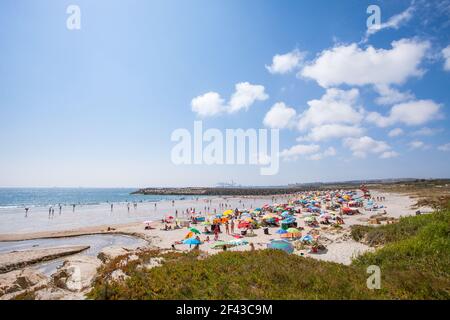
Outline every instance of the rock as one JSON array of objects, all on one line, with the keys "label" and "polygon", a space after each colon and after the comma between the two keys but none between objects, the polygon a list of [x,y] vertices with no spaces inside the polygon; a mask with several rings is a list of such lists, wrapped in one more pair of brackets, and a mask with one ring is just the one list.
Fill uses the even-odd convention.
[{"label": "rock", "polygon": [[35,299],[38,300],[84,300],[85,298],[83,293],[77,292],[73,292],[61,289],[62,288],[56,288],[50,287],[48,288],[44,288],[35,292]]},{"label": "rock", "polygon": [[130,251],[122,247],[115,246],[111,246],[109,247],[105,247],[97,256],[97,258],[101,260],[104,264],[105,263],[114,259],[120,256],[127,255]]},{"label": "rock", "polygon": [[130,277],[124,273],[121,269],[117,269],[113,271],[110,276],[110,279],[114,281],[123,281]]},{"label": "rock", "polygon": [[29,289],[34,286],[40,283],[44,283],[47,281],[47,277],[43,274],[36,270],[29,268],[24,269],[12,271],[4,274],[0,274],[0,296],[13,293],[18,293],[21,291]]},{"label": "rock", "polygon": [[164,258],[160,257],[154,257],[156,258],[151,258],[148,263],[145,264],[145,268],[150,269],[161,265],[164,260]]},{"label": "rock", "polygon": [[95,257],[87,256],[74,256],[64,261],[63,265],[59,268],[57,272],[52,275],[53,282],[56,287],[75,292],[80,292],[90,287],[97,274],[97,268],[101,266],[101,261]]}]

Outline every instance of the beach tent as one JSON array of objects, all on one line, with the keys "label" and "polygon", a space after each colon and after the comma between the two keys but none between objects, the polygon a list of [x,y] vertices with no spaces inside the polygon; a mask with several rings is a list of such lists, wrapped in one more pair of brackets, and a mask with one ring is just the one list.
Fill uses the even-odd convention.
[{"label": "beach tent", "polygon": [[296,232],[298,233],[286,232],[288,233],[281,234],[281,238],[286,239],[284,238],[288,239],[292,239],[299,238],[301,237],[301,233]]}]

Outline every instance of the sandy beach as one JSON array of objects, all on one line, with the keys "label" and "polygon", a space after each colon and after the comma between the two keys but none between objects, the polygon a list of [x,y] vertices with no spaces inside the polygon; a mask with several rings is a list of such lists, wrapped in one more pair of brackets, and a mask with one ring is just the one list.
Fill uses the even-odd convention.
[{"label": "sandy beach", "polygon": [[[85,291],[76,290],[76,295],[66,288],[58,290],[57,295],[53,296],[54,292],[48,292],[41,297],[45,299],[61,298],[67,299],[84,297],[80,293],[88,290],[88,283],[95,277],[96,269],[102,263],[98,258],[107,255],[115,256],[145,248],[157,248],[165,250],[173,250],[172,244],[178,252],[193,250],[193,246],[178,243],[184,239],[189,230],[185,227],[179,229],[163,230],[164,224],[160,219],[179,212],[178,216],[182,221],[186,208],[195,208],[198,213],[210,206],[210,210],[223,210],[220,204],[227,203],[227,209],[244,208],[256,208],[268,203],[288,201],[289,196],[279,196],[277,197],[213,198],[194,200],[164,201],[158,202],[156,208],[153,203],[139,204],[137,209],[131,208],[129,214],[126,205],[116,205],[112,213],[104,206],[80,207],[74,212],[65,212],[50,219],[45,211],[32,212],[27,218],[21,217],[10,218],[16,227],[14,232],[0,234],[1,257],[9,272],[3,275],[6,284],[1,284],[6,288],[10,288],[15,278],[12,273],[23,272],[27,273],[29,278],[35,278],[40,282],[55,278],[65,268],[76,266],[88,270]],[[369,223],[369,217],[377,212],[359,208],[360,214],[343,216],[344,224],[339,228],[334,228],[328,225],[320,225],[314,228],[306,225],[302,218],[298,220],[298,227],[302,229],[302,235],[315,234],[326,249],[317,253],[312,253],[307,248],[293,251],[297,255],[349,265],[354,257],[365,252],[374,250],[374,248],[353,240],[349,233],[350,227],[356,224],[365,225]],[[89,255],[81,249],[66,259],[67,250],[60,250],[56,244],[54,248],[41,249],[43,245],[19,250],[30,241],[46,240],[49,244],[61,240],[63,245],[84,245],[88,247],[95,244],[95,240],[83,239],[93,235],[115,237],[125,235],[130,237],[127,243],[120,243],[107,242],[95,245],[98,249]],[[417,209],[412,207],[416,201],[405,194],[385,193],[373,191],[372,198],[385,197],[384,201],[380,202],[386,212],[385,217],[396,219],[403,216],[414,215]],[[269,233],[265,234],[263,228],[255,229],[252,237],[244,237],[256,250],[265,249],[272,239],[280,239],[280,235],[276,233],[278,228],[269,228]],[[208,254],[215,254],[221,252],[222,248],[216,249],[212,248],[214,235],[209,235],[209,242],[206,235],[202,234],[198,236],[202,242],[199,249]],[[47,260],[48,255],[58,260],[45,269],[39,264],[33,265],[43,257]],[[236,239],[222,228],[218,241],[228,241]],[[242,251],[251,250],[251,245],[242,245],[229,248],[230,251]],[[146,229],[143,222],[151,220],[152,229]],[[189,225],[203,231],[203,226],[198,223]],[[8,246],[14,245],[18,248],[8,254]],[[14,264],[7,263],[10,257],[21,262]],[[431,208],[418,208],[424,213],[431,212]],[[63,243],[68,239],[77,239],[76,243]],[[29,222],[36,227],[19,226]],[[41,274],[42,270],[47,270],[48,278]],[[47,223],[41,223],[45,218]]]},{"label": "sandy beach", "polygon": [[[179,212],[179,219],[185,218],[184,211],[188,208],[195,208],[197,212],[201,212],[206,207],[210,206],[211,210],[220,210],[219,203],[227,203],[228,208],[257,208],[267,203],[287,200],[288,196],[280,196],[276,197],[252,197],[238,198],[234,197],[191,200],[177,200],[173,205],[171,201],[158,201],[156,209],[153,203],[139,204],[137,211],[131,207],[129,214],[125,204],[116,205],[112,213],[107,205],[77,208],[76,212],[65,213],[52,219],[48,219],[48,214],[43,210],[33,213],[27,218],[16,218],[14,224],[19,224],[18,219],[25,225],[30,221],[38,226],[31,232],[23,232],[31,228],[27,226],[17,228],[17,232],[1,232],[0,241],[15,241],[45,238],[54,238],[69,237],[93,234],[124,234],[138,237],[147,240],[151,245],[164,249],[170,249],[172,244],[183,239],[187,232],[186,228],[167,231],[161,230],[163,226],[159,219],[166,216],[175,216],[175,211]],[[349,239],[346,232],[350,226],[357,224],[367,224],[369,216],[375,212],[362,209],[361,214],[344,216],[345,223],[339,231],[333,230],[327,226],[321,226],[319,231],[324,241],[328,243],[327,252],[319,255],[311,255],[315,258],[349,264],[353,256],[371,248]],[[387,212],[387,216],[397,218],[414,214],[417,209],[411,208],[415,201],[406,195],[373,191],[372,197],[384,196],[386,200],[382,202]],[[272,229],[269,235],[263,233],[261,228],[253,231],[256,235],[249,240],[254,243],[255,248],[265,248],[267,243],[274,239],[278,239],[279,235],[272,233],[277,229]],[[201,250],[211,253],[216,253],[221,251],[211,248],[212,241],[201,246]],[[234,238],[223,231],[220,235],[219,240],[228,241]],[[303,221],[299,221],[299,227],[304,228],[304,235],[312,230]],[[152,230],[145,230],[143,222],[152,220]],[[177,250],[189,251],[189,246],[183,245],[176,245]],[[237,246],[229,250],[249,250],[249,246]],[[421,208],[422,212],[430,212],[431,208]],[[45,215],[48,223],[39,224],[42,220]],[[106,219],[111,224],[107,224],[102,219]],[[201,240],[205,240],[205,236],[201,235]]]}]

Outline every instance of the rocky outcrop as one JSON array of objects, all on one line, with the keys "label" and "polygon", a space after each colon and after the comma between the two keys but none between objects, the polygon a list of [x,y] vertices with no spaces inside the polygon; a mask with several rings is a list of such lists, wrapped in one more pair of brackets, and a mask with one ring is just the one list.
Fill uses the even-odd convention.
[{"label": "rocky outcrop", "polygon": [[28,268],[21,270],[16,270],[6,273],[0,274],[0,296],[3,298],[5,295],[7,299],[12,294],[18,294],[24,291],[32,288],[40,284],[45,284],[47,280],[46,276],[38,271],[30,268]]},{"label": "rocky outcrop", "polygon": [[91,287],[91,285],[97,274],[97,270],[100,266],[101,262],[98,258],[89,256],[74,256],[64,261],[63,265],[59,268],[57,272],[52,275],[52,283],[58,288],[75,292],[80,292]]},{"label": "rocky outcrop", "polygon": [[105,247],[97,256],[97,258],[101,260],[104,264],[105,263],[114,259],[120,256],[128,255],[127,254],[131,251],[127,249],[119,246],[111,246],[109,247]]}]

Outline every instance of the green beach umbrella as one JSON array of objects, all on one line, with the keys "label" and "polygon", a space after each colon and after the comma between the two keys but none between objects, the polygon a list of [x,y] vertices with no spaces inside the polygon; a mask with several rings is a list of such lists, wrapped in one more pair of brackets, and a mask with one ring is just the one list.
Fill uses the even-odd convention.
[{"label": "green beach umbrella", "polygon": [[189,228],[189,230],[196,234],[200,234],[201,232],[195,228]]}]

